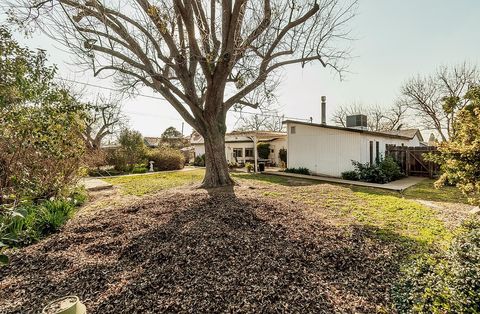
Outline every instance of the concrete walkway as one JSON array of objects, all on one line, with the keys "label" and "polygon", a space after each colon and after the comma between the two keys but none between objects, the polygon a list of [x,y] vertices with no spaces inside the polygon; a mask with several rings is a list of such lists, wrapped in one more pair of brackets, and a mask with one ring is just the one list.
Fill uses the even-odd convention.
[{"label": "concrete walkway", "polygon": [[96,191],[108,189],[112,188],[113,185],[102,180],[97,178],[86,177],[81,179],[80,180],[78,184],[80,186],[84,186],[87,191]]},{"label": "concrete walkway", "polygon": [[276,171],[268,171],[268,168],[267,171],[263,172],[264,174],[281,176],[312,180],[318,181],[335,183],[349,185],[377,188],[400,192],[422,181],[427,178],[419,177],[408,177],[384,184],[370,183],[366,182],[346,180],[338,178],[320,176],[312,175],[307,175],[288,173]]}]

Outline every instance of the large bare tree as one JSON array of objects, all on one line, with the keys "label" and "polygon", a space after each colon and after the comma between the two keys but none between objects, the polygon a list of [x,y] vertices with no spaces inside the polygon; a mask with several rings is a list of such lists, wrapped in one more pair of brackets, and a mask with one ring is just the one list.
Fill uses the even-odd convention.
[{"label": "large bare tree", "polygon": [[399,100],[415,112],[415,115],[425,129],[436,130],[444,142],[455,134],[454,123],[458,112],[467,105],[469,100],[464,97],[469,88],[480,83],[480,72],[476,66],[463,63],[458,65],[449,67],[444,66],[437,69],[436,73],[426,76],[417,75],[405,82],[401,88],[401,96]]},{"label": "large bare tree", "polygon": [[406,127],[405,121],[407,108],[402,102],[396,102],[390,107],[384,107],[377,105],[372,105],[368,106],[356,103],[349,105],[343,105],[337,108],[332,117],[332,120],[336,125],[345,127],[347,126],[346,121],[347,116],[359,114],[363,114],[367,116],[367,126],[370,131],[386,131],[400,129]]},{"label": "large bare tree", "polygon": [[107,137],[119,133],[121,129],[125,126],[126,119],[121,110],[121,103],[120,99],[112,95],[108,96],[98,95],[94,101],[86,103],[85,128],[82,134],[84,138],[86,145],[89,150],[95,150],[100,149],[103,140]]},{"label": "large bare tree", "polygon": [[236,125],[237,123],[236,129],[242,131],[263,131],[282,132],[284,129],[283,122],[284,118],[279,113],[275,111],[263,112],[265,113],[256,114],[244,113],[240,112],[240,115],[237,120]]},{"label": "large bare tree", "polygon": [[[17,7],[12,8],[12,17],[17,21],[33,21],[57,39],[64,43],[92,68],[95,76],[115,73],[116,82],[123,87],[147,86],[160,94],[178,111],[182,118],[205,138],[206,172],[203,183],[205,187],[232,185],[225,156],[224,135],[226,131],[226,117],[228,110],[235,106],[257,107],[257,103],[251,101],[253,95],[269,91],[269,80],[277,70],[288,65],[316,62],[342,72],[349,51],[345,44],[349,37],[348,23],[354,15],[357,0],[263,0],[138,0],[134,1],[92,0],[16,0]],[[20,12],[19,6],[27,9]]]}]

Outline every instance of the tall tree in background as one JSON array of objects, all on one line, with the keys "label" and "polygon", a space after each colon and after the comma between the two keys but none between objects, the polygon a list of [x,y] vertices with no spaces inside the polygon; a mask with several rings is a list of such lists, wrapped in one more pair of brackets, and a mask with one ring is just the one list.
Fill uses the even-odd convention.
[{"label": "tall tree in background", "polygon": [[457,114],[460,111],[467,105],[470,100],[468,97],[464,97],[470,87],[480,83],[480,73],[477,67],[465,63],[451,67],[442,67],[438,68],[435,74],[427,76],[418,75],[405,82],[401,88],[401,98],[398,100],[415,112],[415,116],[419,118],[420,122],[425,129],[429,129],[436,130],[443,141],[455,135],[455,122]]},{"label": "tall tree in background", "polygon": [[249,114],[241,113],[237,121],[237,125],[236,129],[240,131],[263,131],[282,132],[284,129],[283,124],[283,116],[279,115],[278,112],[268,112],[261,114]]},{"label": "tall tree in background", "polygon": [[226,117],[228,110],[235,106],[258,107],[254,96],[271,92],[271,80],[276,71],[287,65],[297,64],[302,66],[317,61],[325,67],[329,66],[341,73],[345,66],[343,62],[348,55],[348,48],[343,46],[349,36],[348,23],[354,15],[356,1],[324,0],[276,0],[226,0],[222,1],[176,0],[96,1],[51,0],[39,1],[17,0],[18,4],[9,11],[12,20],[23,22],[33,21],[71,49],[98,75],[115,74],[116,82],[124,88],[133,88],[139,84],[149,87],[160,94],[178,111],[182,118],[204,137],[206,154],[206,173],[203,183],[205,187],[232,185],[233,181],[229,175],[225,152],[224,137],[226,130]]},{"label": "tall tree in background", "polygon": [[401,103],[397,102],[391,108],[383,108],[377,105],[373,106],[367,106],[359,104],[356,104],[340,106],[334,113],[332,119],[333,123],[339,126],[345,127],[347,126],[346,121],[347,116],[359,114],[363,114],[367,116],[367,126],[370,131],[387,131],[405,128],[405,122],[407,107]]},{"label": "tall tree in background", "polygon": [[170,127],[169,127],[162,133],[161,138],[162,144],[165,144],[170,147],[175,148],[182,148],[188,145],[188,139],[183,136],[181,132],[176,129],[176,128],[172,126]]},{"label": "tall tree in background", "polygon": [[88,150],[98,150],[101,146],[103,140],[108,136],[116,134],[119,134],[120,130],[125,126],[126,118],[122,113],[121,108],[121,103],[119,99],[111,95],[108,98],[102,95],[98,95],[94,102],[90,102],[86,104],[85,127],[83,134]]},{"label": "tall tree in background", "polygon": [[[476,86],[469,89],[465,96],[465,100],[469,102],[458,113],[454,121],[453,127],[455,131],[451,138],[447,141],[440,143],[438,147],[440,154],[430,156],[431,159],[439,163],[443,173],[435,185],[440,186],[446,183],[455,183],[463,193],[467,195],[473,204],[480,205],[480,87]],[[446,99],[447,105],[452,99]]]}]

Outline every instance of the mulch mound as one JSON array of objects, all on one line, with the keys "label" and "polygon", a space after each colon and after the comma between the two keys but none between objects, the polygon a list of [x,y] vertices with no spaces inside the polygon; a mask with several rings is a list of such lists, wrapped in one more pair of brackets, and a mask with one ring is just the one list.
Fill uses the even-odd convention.
[{"label": "mulch mound", "polygon": [[389,290],[398,270],[397,248],[375,238],[374,231],[358,226],[339,227],[331,225],[301,208],[294,202],[279,202],[256,195],[254,190],[236,188],[236,195],[230,191],[176,190],[162,193],[133,206],[117,209],[109,209],[94,215],[80,216],[69,222],[62,231],[32,246],[19,250],[12,255],[10,265],[0,268],[0,313],[37,313],[51,300],[67,295],[77,295],[86,304],[88,313],[211,313],[225,312],[258,313],[368,313],[389,310]]}]

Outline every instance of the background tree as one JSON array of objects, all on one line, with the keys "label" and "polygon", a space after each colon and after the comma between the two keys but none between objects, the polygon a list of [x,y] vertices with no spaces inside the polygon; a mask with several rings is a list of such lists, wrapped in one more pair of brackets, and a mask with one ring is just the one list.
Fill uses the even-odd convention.
[{"label": "background tree", "polygon": [[135,164],[140,163],[144,160],[145,152],[146,148],[144,142],[143,137],[139,131],[127,129],[125,127],[120,133],[118,141],[121,146],[124,156],[126,156],[127,163],[132,169]]},{"label": "background tree", "polygon": [[189,145],[189,140],[182,135],[182,133],[172,126],[170,127],[169,127],[162,133],[161,137],[162,145],[166,145],[168,147],[179,149],[185,147]]},{"label": "background tree", "polygon": [[126,119],[122,112],[121,103],[120,99],[112,95],[106,97],[102,95],[98,95],[95,101],[87,103],[85,105],[87,112],[85,116],[85,128],[83,134],[87,148],[92,151],[100,149],[103,140],[108,136],[118,134],[125,125]]},{"label": "background tree", "polygon": [[425,76],[418,75],[405,82],[401,88],[401,96],[399,101],[413,111],[421,124],[426,129],[436,130],[443,141],[455,135],[455,121],[457,114],[467,105],[470,100],[464,96],[470,87],[480,83],[480,73],[476,66],[470,65],[465,63],[451,67],[444,66],[437,69],[436,73],[431,75]]},{"label": "background tree", "polygon": [[284,130],[283,121],[283,116],[280,115],[275,111],[271,112],[267,112],[259,114],[249,114],[241,113],[236,123],[238,126],[235,128],[240,131],[264,131],[281,132]]},{"label": "background tree", "polygon": [[[442,142],[438,145],[439,155],[430,156],[431,159],[437,162],[441,165],[442,175],[436,183],[437,187],[447,183],[455,183],[463,193],[469,196],[469,200],[474,204],[480,205],[480,87],[476,86],[469,89],[465,96],[465,100],[469,103],[463,107],[457,114],[452,126],[455,130],[451,138],[447,141]],[[451,101],[446,98],[446,102]]]},{"label": "background tree", "polygon": [[333,115],[332,119],[333,123],[339,126],[346,127],[347,125],[346,120],[347,116],[361,114],[367,115],[367,126],[370,131],[384,131],[395,130],[401,128],[405,128],[405,121],[407,108],[404,104],[397,102],[389,108],[384,108],[377,105],[371,106],[367,106],[359,104],[344,105],[337,108]]},{"label": "background tree", "polygon": [[[298,64],[303,66],[312,62],[318,62],[325,67],[329,66],[341,73],[345,66],[342,62],[348,55],[348,50],[343,44],[350,34],[347,25],[352,17],[356,1],[346,3],[335,0],[300,1],[294,0],[275,1],[265,0],[207,1],[175,0],[97,1],[47,0],[42,2],[18,0],[17,6],[10,11],[12,20],[24,22],[33,20],[84,59],[84,64],[93,69],[95,76],[108,72],[115,74],[117,84],[130,89],[139,85],[147,86],[160,94],[178,111],[182,118],[204,137],[206,153],[206,172],[203,185],[208,187],[234,184],[228,173],[224,141],[227,111],[236,106],[250,106],[255,108],[259,105],[250,101],[252,95],[270,92],[272,76],[283,66]],[[28,8],[20,13],[19,7]]]}]

